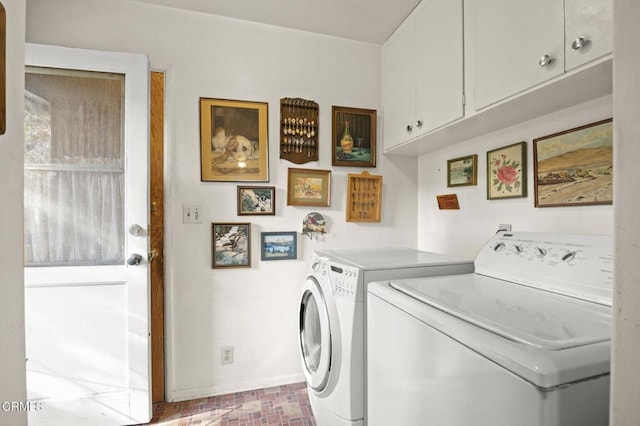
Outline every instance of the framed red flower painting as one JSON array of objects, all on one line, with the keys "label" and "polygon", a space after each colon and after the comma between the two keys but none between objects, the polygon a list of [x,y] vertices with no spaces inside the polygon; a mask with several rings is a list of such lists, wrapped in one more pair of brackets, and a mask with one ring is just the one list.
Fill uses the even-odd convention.
[{"label": "framed red flower painting", "polygon": [[526,142],[520,142],[506,146],[493,150],[487,152],[487,199],[521,198],[527,196]]}]

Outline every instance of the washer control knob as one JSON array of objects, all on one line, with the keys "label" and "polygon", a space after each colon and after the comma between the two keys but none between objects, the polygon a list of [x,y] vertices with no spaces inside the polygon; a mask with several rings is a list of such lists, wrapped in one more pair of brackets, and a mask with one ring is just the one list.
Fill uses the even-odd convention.
[{"label": "washer control knob", "polygon": [[501,242],[498,242],[493,248],[493,250],[497,252],[503,250],[505,247],[505,243]]},{"label": "washer control knob", "polygon": [[536,255],[541,258],[546,256],[547,252],[547,250],[543,248],[539,247],[536,247],[535,252]]},{"label": "washer control knob", "polygon": [[562,258],[562,261],[569,262],[575,258],[576,254],[575,250],[571,252],[567,252]]},{"label": "washer control knob", "polygon": [[518,245],[514,245],[514,250],[516,254],[521,254],[524,250],[522,246]]}]

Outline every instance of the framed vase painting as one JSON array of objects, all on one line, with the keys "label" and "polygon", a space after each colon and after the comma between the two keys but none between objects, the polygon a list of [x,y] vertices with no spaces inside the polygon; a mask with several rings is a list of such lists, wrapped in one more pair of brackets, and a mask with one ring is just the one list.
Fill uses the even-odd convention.
[{"label": "framed vase painting", "polygon": [[612,119],[608,119],[539,138],[533,140],[535,207],[545,207],[608,204],[613,203],[613,132]]},{"label": "framed vase painting", "polygon": [[200,139],[201,161],[201,181],[248,181],[269,182],[268,157],[268,103],[218,99],[200,98]]},{"label": "framed vase painting", "polygon": [[377,114],[376,110],[353,108],[336,106],[332,106],[332,166],[376,167],[376,137],[377,127],[376,122]]},{"label": "framed vase painting", "polygon": [[495,149],[487,152],[487,199],[523,198],[527,196],[526,142],[521,142]]}]

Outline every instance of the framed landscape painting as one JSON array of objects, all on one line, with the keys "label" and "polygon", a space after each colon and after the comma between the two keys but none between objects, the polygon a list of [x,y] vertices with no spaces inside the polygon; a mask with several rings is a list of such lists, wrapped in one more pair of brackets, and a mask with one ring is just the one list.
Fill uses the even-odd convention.
[{"label": "framed landscape painting", "polygon": [[275,215],[275,206],[276,190],[274,186],[237,186],[237,215]]},{"label": "framed landscape painting", "polygon": [[272,260],[280,260],[297,259],[297,233],[293,231],[291,232],[261,232],[261,260],[267,261]]},{"label": "framed landscape painting", "polygon": [[466,186],[477,185],[477,155],[474,155],[453,159],[447,161],[447,186],[449,187]]},{"label": "framed landscape painting", "polygon": [[613,204],[613,132],[612,119],[607,119],[583,126],[535,139],[533,143],[535,203],[535,207],[549,207],[606,204]]},{"label": "framed landscape painting", "polygon": [[288,168],[288,175],[287,205],[304,206],[330,206],[330,193],[331,171],[326,170]]},{"label": "framed landscape painting", "polygon": [[224,268],[251,267],[251,223],[212,223],[212,268]]}]

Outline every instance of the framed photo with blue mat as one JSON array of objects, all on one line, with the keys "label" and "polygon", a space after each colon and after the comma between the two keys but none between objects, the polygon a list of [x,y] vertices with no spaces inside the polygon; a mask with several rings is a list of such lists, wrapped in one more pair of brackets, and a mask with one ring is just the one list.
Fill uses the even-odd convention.
[{"label": "framed photo with blue mat", "polygon": [[282,260],[297,259],[297,232],[261,232],[261,260],[265,261],[276,260]]}]

